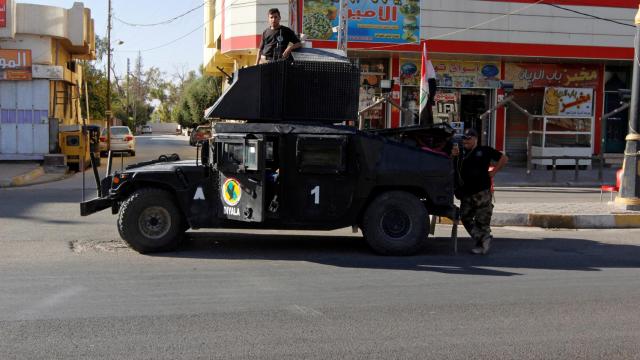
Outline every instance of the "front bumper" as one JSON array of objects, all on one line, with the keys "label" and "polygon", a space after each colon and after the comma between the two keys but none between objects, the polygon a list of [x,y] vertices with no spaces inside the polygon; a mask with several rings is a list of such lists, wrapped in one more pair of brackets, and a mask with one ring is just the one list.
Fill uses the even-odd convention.
[{"label": "front bumper", "polygon": [[85,201],[80,203],[80,210],[81,216],[87,216],[111,207],[113,206],[114,200],[110,198],[96,198],[91,200]]}]

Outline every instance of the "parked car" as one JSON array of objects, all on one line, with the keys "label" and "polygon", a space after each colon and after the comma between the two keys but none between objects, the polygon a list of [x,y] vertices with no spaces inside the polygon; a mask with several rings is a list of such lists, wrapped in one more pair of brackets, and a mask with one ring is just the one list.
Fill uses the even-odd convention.
[{"label": "parked car", "polygon": [[148,125],[143,125],[140,132],[142,134],[152,134],[152,127]]},{"label": "parked car", "polygon": [[196,146],[199,141],[204,140],[211,138],[211,126],[207,125],[200,125],[193,131],[191,133],[189,142],[191,146]]},{"label": "parked car", "polygon": [[[135,138],[129,127],[125,126],[111,126],[111,150],[118,152],[128,152],[131,156],[135,156]],[[102,132],[100,139],[100,151],[101,155],[108,153],[107,142],[107,129],[105,128]]]}]

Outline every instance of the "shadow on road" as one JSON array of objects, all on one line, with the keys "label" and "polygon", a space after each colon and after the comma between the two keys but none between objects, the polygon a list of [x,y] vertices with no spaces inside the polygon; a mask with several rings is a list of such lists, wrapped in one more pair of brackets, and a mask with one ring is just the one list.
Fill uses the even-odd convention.
[{"label": "shadow on road", "polygon": [[473,244],[469,238],[461,238],[459,242],[459,251],[457,255],[453,254],[451,241],[447,238],[432,238],[428,247],[419,255],[407,257],[386,257],[373,254],[362,237],[355,236],[273,235],[266,235],[227,233],[190,233],[189,239],[180,251],[154,255],[162,257],[217,259],[229,260],[240,259],[303,261],[348,268],[389,269],[394,270],[427,271],[456,274],[502,276],[512,276],[521,274],[512,270],[525,268],[555,270],[599,271],[604,268],[640,268],[640,246],[608,244],[586,239],[541,237],[528,239],[496,239],[491,254],[486,256],[470,255],[469,251]]}]

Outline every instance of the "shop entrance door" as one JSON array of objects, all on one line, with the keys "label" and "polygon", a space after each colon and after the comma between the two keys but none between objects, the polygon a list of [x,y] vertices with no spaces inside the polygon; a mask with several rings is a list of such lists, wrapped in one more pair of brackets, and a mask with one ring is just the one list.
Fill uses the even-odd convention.
[{"label": "shop entrance door", "polygon": [[484,112],[490,108],[491,98],[491,90],[477,90],[461,89],[461,106],[460,111],[461,121],[465,124],[465,128],[474,128],[480,135],[480,140],[482,145],[490,145],[490,140],[492,118],[488,118],[483,121],[479,118]]},{"label": "shop entrance door", "polygon": [[485,120],[481,120],[480,116],[494,104],[493,96],[494,91],[490,89],[469,89],[441,88],[436,94],[436,103],[434,107],[434,118],[436,122],[444,121],[449,122],[458,122],[462,123],[464,129],[473,128],[480,134],[480,143],[484,145],[492,145],[493,121],[493,116],[489,116]]}]

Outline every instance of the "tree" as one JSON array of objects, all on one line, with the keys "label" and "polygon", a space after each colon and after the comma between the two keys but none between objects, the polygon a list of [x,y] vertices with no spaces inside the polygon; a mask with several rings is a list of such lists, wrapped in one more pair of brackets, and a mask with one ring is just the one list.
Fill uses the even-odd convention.
[{"label": "tree", "polygon": [[192,127],[204,122],[204,111],[214,103],[220,95],[221,83],[221,78],[207,75],[201,75],[186,84],[184,90],[176,107],[173,111],[173,118],[177,121],[184,127]]}]

